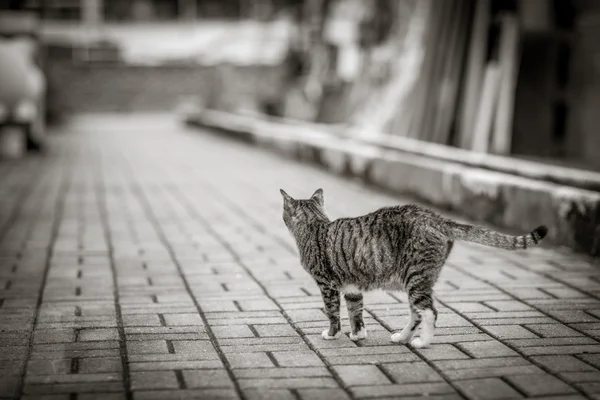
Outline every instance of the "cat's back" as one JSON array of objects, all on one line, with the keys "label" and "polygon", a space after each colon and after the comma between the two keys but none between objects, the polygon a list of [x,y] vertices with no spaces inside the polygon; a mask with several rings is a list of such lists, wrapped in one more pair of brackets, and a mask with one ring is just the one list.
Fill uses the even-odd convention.
[{"label": "cat's back", "polygon": [[361,216],[350,218],[342,218],[332,221],[329,225],[326,233],[328,241],[343,243],[374,241],[379,244],[386,242],[401,243],[402,239],[428,227],[436,225],[438,218],[434,212],[419,205],[408,205],[384,207],[370,213]]},{"label": "cat's back", "polygon": [[335,220],[330,223],[330,227],[340,228],[345,225],[349,226],[365,224],[371,225],[380,223],[387,225],[391,224],[398,225],[409,225],[416,222],[421,223],[432,223],[437,222],[439,218],[438,214],[424,207],[414,204],[391,206],[383,207],[364,215],[355,217],[346,218],[342,218]]}]

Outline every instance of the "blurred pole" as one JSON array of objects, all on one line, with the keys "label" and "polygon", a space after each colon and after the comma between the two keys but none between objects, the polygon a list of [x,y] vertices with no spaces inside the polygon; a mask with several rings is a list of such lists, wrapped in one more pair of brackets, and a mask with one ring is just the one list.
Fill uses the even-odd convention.
[{"label": "blurred pole", "polygon": [[91,48],[93,40],[97,38],[99,33],[99,29],[102,21],[103,0],[82,0],[83,6],[82,12],[83,16],[83,23],[86,34],[85,52],[84,56],[88,62],[90,59]]},{"label": "blurred pole", "polygon": [[194,20],[197,18],[197,7],[196,0],[178,0],[178,9],[179,19],[187,21]]}]

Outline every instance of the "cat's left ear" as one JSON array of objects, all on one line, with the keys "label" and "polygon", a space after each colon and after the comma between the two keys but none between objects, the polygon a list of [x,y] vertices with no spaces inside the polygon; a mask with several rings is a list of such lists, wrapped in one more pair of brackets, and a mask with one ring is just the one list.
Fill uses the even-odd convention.
[{"label": "cat's left ear", "polygon": [[315,191],[315,192],[311,197],[311,199],[316,201],[320,206],[324,206],[324,197],[323,190],[320,188]]},{"label": "cat's left ear", "polygon": [[293,201],[293,198],[289,195],[282,189],[280,189],[280,192],[284,199],[286,203],[289,202]]}]

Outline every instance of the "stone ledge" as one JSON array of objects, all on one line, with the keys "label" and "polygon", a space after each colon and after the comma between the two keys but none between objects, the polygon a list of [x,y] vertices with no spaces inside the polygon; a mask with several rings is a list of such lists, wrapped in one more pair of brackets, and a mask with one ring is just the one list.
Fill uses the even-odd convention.
[{"label": "stone ledge", "polygon": [[[249,116],[242,116],[214,111],[204,111],[186,117],[186,123],[215,129],[237,139],[272,149],[288,157],[317,164],[335,173],[360,178],[366,182],[398,193],[409,194],[438,207],[455,211],[473,220],[489,222],[507,228],[526,232],[544,223],[549,229],[549,241],[556,245],[561,245],[595,256],[600,256],[600,193],[586,189],[553,182],[543,176],[536,176],[535,171],[544,172],[543,168],[530,165],[528,171],[536,178],[482,168],[441,157],[436,157],[424,151],[400,151],[370,143],[353,140],[330,132],[316,130],[314,125],[284,124]],[[569,170],[570,182],[586,181],[585,175],[580,177]],[[453,148],[444,148],[444,154],[450,154]]]}]

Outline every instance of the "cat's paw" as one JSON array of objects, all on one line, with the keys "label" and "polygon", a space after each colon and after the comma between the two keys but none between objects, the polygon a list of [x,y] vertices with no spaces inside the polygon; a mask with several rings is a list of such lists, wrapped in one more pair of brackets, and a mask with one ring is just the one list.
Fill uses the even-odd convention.
[{"label": "cat's paw", "polygon": [[326,340],[332,340],[337,339],[340,337],[341,333],[341,331],[338,331],[335,335],[331,336],[329,334],[329,329],[328,329],[322,332],[322,338]]},{"label": "cat's paw", "polygon": [[428,347],[428,344],[424,342],[421,338],[416,338],[410,342],[410,345],[414,348],[424,348]]},{"label": "cat's paw", "polygon": [[406,344],[410,341],[413,335],[413,332],[408,332],[400,331],[402,332],[397,332],[392,334],[391,337],[391,341],[395,343],[399,343]]},{"label": "cat's paw", "polygon": [[367,331],[365,327],[362,328],[362,329],[356,332],[356,334],[352,333],[352,331],[349,335],[349,338],[353,341],[357,341],[363,339],[365,339],[367,336]]}]

